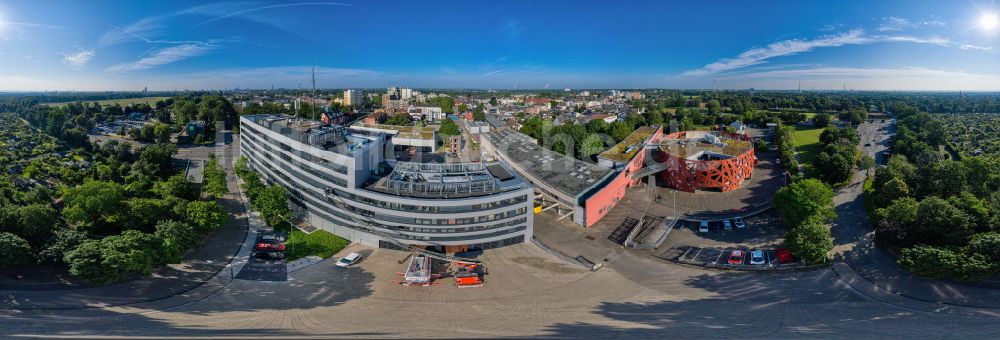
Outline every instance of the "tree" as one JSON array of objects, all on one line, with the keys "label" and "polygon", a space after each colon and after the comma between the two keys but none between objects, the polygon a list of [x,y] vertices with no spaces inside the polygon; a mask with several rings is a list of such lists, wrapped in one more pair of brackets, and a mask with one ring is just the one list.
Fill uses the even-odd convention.
[{"label": "tree", "polygon": [[195,195],[191,183],[186,180],[183,174],[178,174],[168,178],[167,180],[156,182],[153,187],[152,191],[164,198],[169,197],[176,197],[184,199],[193,199]]},{"label": "tree", "polygon": [[199,244],[199,236],[195,228],[185,223],[169,220],[165,220],[156,224],[154,236],[160,241],[163,262],[168,263],[178,263],[181,259],[181,257],[185,251]]},{"label": "tree", "polygon": [[974,254],[979,254],[986,257],[991,262],[996,263],[1000,263],[1000,233],[992,232],[987,233],[978,234],[973,237],[965,247],[966,252]]},{"label": "tree", "polygon": [[187,203],[185,219],[188,223],[199,230],[204,231],[217,229],[222,227],[226,222],[228,215],[220,204],[215,201],[192,201]]},{"label": "tree", "polygon": [[875,159],[871,156],[867,154],[865,154],[858,158],[858,167],[863,170],[867,171],[875,167],[876,163]]},{"label": "tree", "polygon": [[708,112],[711,115],[716,115],[720,113],[721,113],[721,105],[719,101],[715,99],[711,99],[707,104]]},{"label": "tree", "polygon": [[171,200],[152,198],[137,198],[129,198],[126,202],[128,207],[129,225],[125,227],[132,229],[137,229],[149,232],[153,231],[153,228],[158,221],[173,218],[172,212],[174,204]]},{"label": "tree", "polygon": [[695,125],[692,120],[688,117],[686,117],[680,120],[679,129],[681,131],[690,131],[695,129]]},{"label": "tree", "polygon": [[818,177],[824,182],[830,184],[835,184],[842,183],[850,179],[853,172],[853,162],[849,160],[840,153],[832,154],[823,151],[813,160],[813,167],[818,173]]},{"label": "tree", "polygon": [[438,130],[439,134],[443,135],[443,138],[447,138],[449,136],[456,136],[461,134],[460,130],[453,120],[449,119],[445,119],[442,123]]},{"label": "tree", "polygon": [[32,249],[28,241],[12,233],[6,232],[0,232],[0,265],[26,265],[32,263],[34,260],[32,256]]},{"label": "tree", "polygon": [[819,113],[814,116],[813,121],[813,125],[816,127],[825,127],[829,125],[832,119],[831,115],[830,115],[826,113]]},{"label": "tree", "polygon": [[833,191],[827,186],[818,180],[814,179],[805,179],[779,189],[774,198],[774,205],[782,216],[787,226],[794,227],[814,216],[822,223],[835,217],[833,201]]},{"label": "tree", "polygon": [[65,255],[64,260],[69,266],[70,273],[83,277],[91,281],[102,284],[107,284],[121,281],[133,274],[149,275],[153,265],[160,262],[160,245],[155,236],[134,230],[127,230],[119,235],[108,236],[99,240],[87,240]]},{"label": "tree", "polygon": [[817,219],[813,218],[806,221],[801,225],[792,228],[785,240],[785,245],[794,255],[803,259],[808,263],[819,263],[826,262],[829,251],[833,248],[833,244],[830,230],[823,226],[821,222]]},{"label": "tree", "polygon": [[484,105],[482,103],[478,103],[473,113],[473,119],[477,121],[484,121],[486,120],[485,109]]},{"label": "tree", "polygon": [[892,203],[885,208],[880,208],[875,211],[875,215],[877,222],[875,229],[875,241],[882,245],[895,246],[907,246],[911,241],[911,235],[913,232],[913,226],[917,221],[918,202],[911,197],[904,196],[894,200]]},{"label": "tree", "polygon": [[20,207],[17,212],[20,226],[18,235],[26,240],[36,248],[40,248],[53,234],[54,230],[59,227],[58,213],[47,204],[32,204],[26,206]]},{"label": "tree", "polygon": [[163,123],[158,123],[153,126],[153,139],[157,143],[168,143],[170,140],[170,130],[168,125]]},{"label": "tree", "polygon": [[972,225],[971,220],[965,212],[951,205],[948,201],[934,196],[923,199],[918,205],[916,221],[915,228],[917,242],[934,245],[963,245],[972,234]]},{"label": "tree", "polygon": [[617,121],[609,124],[609,132],[611,136],[615,139],[616,143],[620,142],[626,138],[630,134],[634,131],[634,127],[630,126],[627,122],[621,121]]},{"label": "tree", "polygon": [[279,185],[273,185],[267,187],[261,191],[253,202],[254,207],[259,211],[262,217],[268,225],[274,226],[290,217],[291,211],[288,207],[286,193],[285,189]]},{"label": "tree", "polygon": [[63,259],[64,255],[76,247],[87,239],[87,235],[82,232],[70,229],[58,229],[47,246],[38,253],[37,258],[39,262],[43,264],[58,265],[64,264]]},{"label": "tree", "polygon": [[108,223],[114,223],[118,221],[118,217],[124,208],[124,189],[116,183],[100,181],[89,181],[77,187],[67,189],[63,198],[65,207],[62,213],[65,219],[71,223],[94,224],[103,222]]},{"label": "tree", "polygon": [[220,197],[229,192],[227,184],[226,173],[218,162],[218,160],[213,154],[205,164],[203,172],[204,182],[203,180],[205,191],[214,197]]}]

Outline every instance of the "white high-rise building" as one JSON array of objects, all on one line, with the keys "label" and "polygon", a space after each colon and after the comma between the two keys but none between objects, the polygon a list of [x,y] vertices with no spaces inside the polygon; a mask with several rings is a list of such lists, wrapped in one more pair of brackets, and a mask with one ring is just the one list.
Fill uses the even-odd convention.
[{"label": "white high-rise building", "polygon": [[344,91],[343,106],[359,106],[363,104],[361,91],[348,89]]},{"label": "white high-rise building", "polygon": [[414,91],[412,89],[408,88],[401,88],[400,91],[400,99],[405,100],[409,100],[410,98],[411,100],[414,95]]}]

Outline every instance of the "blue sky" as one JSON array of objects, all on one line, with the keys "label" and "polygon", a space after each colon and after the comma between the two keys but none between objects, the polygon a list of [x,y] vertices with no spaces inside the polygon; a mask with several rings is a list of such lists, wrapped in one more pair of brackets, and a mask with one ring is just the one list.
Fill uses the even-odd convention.
[{"label": "blue sky", "polygon": [[222,1],[0,1],[0,90],[137,90],[147,86],[152,90],[287,87],[308,86],[310,69],[315,63],[319,87],[381,87],[394,85],[427,88],[712,88],[714,80],[720,88],[794,89],[801,82],[803,88],[877,90],[1000,90],[1000,28],[985,29],[982,18],[1000,12],[1000,5],[993,0],[973,1],[414,1]]}]

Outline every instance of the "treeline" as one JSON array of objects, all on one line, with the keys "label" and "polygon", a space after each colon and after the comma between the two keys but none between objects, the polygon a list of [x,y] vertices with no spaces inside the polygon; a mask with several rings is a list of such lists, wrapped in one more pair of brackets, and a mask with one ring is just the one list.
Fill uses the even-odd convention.
[{"label": "treeline", "polygon": [[993,157],[968,157],[961,160],[947,159],[941,155],[940,147],[944,141],[940,131],[941,121],[913,108],[900,111],[898,132],[894,138],[894,154],[885,167],[877,170],[872,186],[875,212],[875,240],[880,245],[900,251],[899,263],[904,269],[921,276],[969,281],[980,280],[996,274],[1000,269],[1000,236],[997,232],[1000,225],[1000,159]]},{"label": "treeline", "polygon": [[[13,197],[5,198],[15,204],[5,205],[0,213],[0,265],[35,265],[66,266],[71,273],[101,284],[116,282],[135,274],[148,275],[155,266],[179,261],[186,250],[198,246],[204,234],[223,225],[228,215],[213,198],[220,192],[215,184],[204,194],[181,174],[172,174],[171,161],[177,147],[167,144],[153,144],[133,152],[128,144],[113,141],[91,147],[93,151],[87,158],[92,166],[73,170],[81,173],[83,184],[68,183],[54,191],[40,186],[25,193],[7,192]],[[217,163],[210,162],[205,171],[209,175],[223,171]],[[51,204],[61,198],[62,210],[58,213]]]},{"label": "treeline", "polygon": [[63,92],[41,93],[18,93],[0,94],[0,99],[7,97],[17,97],[28,98],[40,103],[52,103],[81,101],[85,102],[92,101],[123,99],[150,97],[169,97],[177,94],[177,92],[122,92],[118,91],[114,92]]},{"label": "treeline", "polygon": [[243,180],[242,189],[254,210],[258,211],[266,224],[273,227],[290,218],[292,213],[288,206],[288,201],[285,188],[280,185],[266,185],[257,174],[249,168],[245,157],[240,157],[234,164],[234,170],[239,177]]}]

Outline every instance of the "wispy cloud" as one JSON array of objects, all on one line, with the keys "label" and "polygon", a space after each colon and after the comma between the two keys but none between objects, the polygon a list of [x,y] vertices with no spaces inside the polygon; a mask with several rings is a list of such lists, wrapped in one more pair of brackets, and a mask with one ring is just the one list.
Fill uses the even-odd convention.
[{"label": "wispy cloud", "polygon": [[[332,2],[305,2],[301,3],[281,4],[240,9],[233,8],[245,7],[248,3],[221,3],[195,7],[180,12],[177,14],[194,14],[217,15],[217,16],[194,25],[192,28],[196,28],[207,24],[228,18],[240,16],[256,12],[272,9],[305,6],[352,6],[351,4]],[[273,22],[269,20],[261,20],[269,16],[264,16],[260,18],[250,18],[264,23]]]},{"label": "wispy cloud", "polygon": [[525,30],[517,19],[511,19],[506,22],[499,28],[497,33],[507,41],[512,42],[518,41],[521,37]]},{"label": "wispy cloud", "polygon": [[936,20],[929,20],[914,22],[907,19],[893,16],[882,18],[882,21],[877,29],[880,32],[884,32],[899,31],[911,29],[915,29],[923,27],[947,26],[944,22]]},{"label": "wispy cloud", "polygon": [[724,58],[698,69],[686,71],[682,75],[701,75],[717,73],[751,66],[763,63],[772,58],[793,55],[814,50],[815,48],[834,47],[849,45],[868,44],[873,42],[872,38],[866,36],[862,30],[854,30],[842,34],[825,36],[811,40],[791,39],[772,43],[764,47],[754,48],[743,52],[734,58]]},{"label": "wispy cloud", "polygon": [[974,50],[991,52],[995,52],[996,50],[994,47],[990,46],[983,46],[968,44],[963,44],[959,46],[959,48],[965,50]]},{"label": "wispy cloud", "polygon": [[0,20],[0,25],[13,26],[33,27],[42,28],[62,29],[64,27],[56,25],[42,24],[36,23],[18,22],[4,21]]},{"label": "wispy cloud", "polygon": [[134,62],[113,66],[106,69],[105,72],[127,72],[136,71],[154,68],[191,58],[204,55],[217,47],[216,45],[208,44],[184,44],[156,50]]},{"label": "wispy cloud", "polygon": [[81,68],[87,65],[92,58],[97,54],[93,49],[87,49],[72,53],[64,54],[63,58],[63,62],[69,65],[74,68]]},{"label": "wispy cloud", "polygon": [[[724,58],[700,68],[686,71],[681,74],[687,76],[694,76],[712,74],[735,70],[765,63],[770,59],[780,57],[789,56],[812,51],[819,48],[840,47],[850,45],[862,45],[891,42],[902,42],[918,44],[927,44],[947,47],[957,45],[952,41],[946,38],[933,36],[929,37],[922,37],[903,35],[867,35],[863,30],[858,29],[836,35],[829,35],[810,40],[794,39],[776,42],[763,47],[751,49],[743,52],[734,58]],[[973,47],[963,47],[963,49],[976,49]],[[978,50],[988,50],[983,47]]]}]

